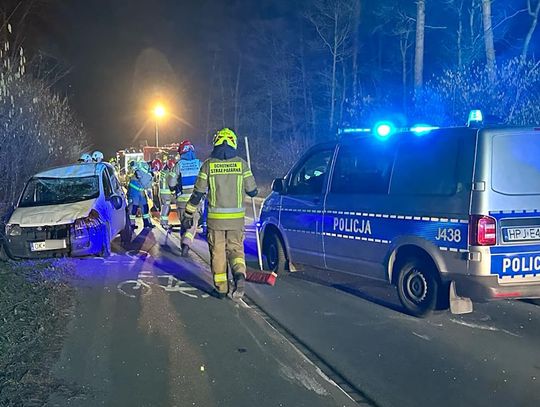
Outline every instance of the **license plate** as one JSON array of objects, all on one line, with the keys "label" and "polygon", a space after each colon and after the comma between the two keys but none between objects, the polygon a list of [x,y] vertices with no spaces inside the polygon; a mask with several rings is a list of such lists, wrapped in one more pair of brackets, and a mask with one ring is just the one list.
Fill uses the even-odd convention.
[{"label": "license plate", "polygon": [[31,245],[31,251],[38,251],[57,250],[64,249],[68,246],[66,246],[66,241],[64,240],[45,240],[47,241],[32,242]]},{"label": "license plate", "polygon": [[540,240],[540,226],[534,226],[532,227],[523,227],[507,228],[503,228],[503,238],[505,242],[528,241]]}]

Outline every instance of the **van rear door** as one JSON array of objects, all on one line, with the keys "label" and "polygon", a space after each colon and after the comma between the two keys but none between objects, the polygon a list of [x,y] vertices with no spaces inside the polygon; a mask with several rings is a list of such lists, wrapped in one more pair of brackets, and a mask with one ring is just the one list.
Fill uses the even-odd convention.
[{"label": "van rear door", "polygon": [[[488,214],[490,218],[495,220],[495,225],[490,226],[496,234],[494,244],[490,248],[491,257],[490,274],[498,276],[500,284],[518,284],[540,282],[540,131],[520,129],[483,131],[479,139],[479,155],[480,170],[488,181],[484,193],[476,194],[473,199],[473,213]],[[484,202],[480,197],[488,197]]]}]

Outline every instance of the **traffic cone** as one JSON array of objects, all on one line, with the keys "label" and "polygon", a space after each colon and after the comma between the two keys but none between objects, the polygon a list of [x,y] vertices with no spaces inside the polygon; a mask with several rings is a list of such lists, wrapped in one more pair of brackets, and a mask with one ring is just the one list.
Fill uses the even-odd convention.
[{"label": "traffic cone", "polygon": [[248,270],[246,274],[246,281],[261,284],[266,284],[271,286],[275,285],[277,274],[273,272],[255,271]]}]

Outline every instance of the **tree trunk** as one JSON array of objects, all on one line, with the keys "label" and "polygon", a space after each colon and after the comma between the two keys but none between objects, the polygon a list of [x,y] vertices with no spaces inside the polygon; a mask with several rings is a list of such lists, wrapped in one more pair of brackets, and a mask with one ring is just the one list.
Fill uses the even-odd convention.
[{"label": "tree trunk", "polygon": [[346,65],[345,61],[341,61],[342,69],[342,83],[341,96],[340,109],[339,122],[342,126],[345,107],[346,98],[347,94],[346,89],[347,91],[347,78]]},{"label": "tree trunk", "polygon": [[494,39],[492,23],[491,6],[491,0],[482,0],[482,13],[483,21],[484,37],[486,57],[486,67],[488,71],[489,78],[492,83],[495,79],[495,72],[496,60],[494,44]]},{"label": "tree trunk", "polygon": [[532,18],[531,25],[524,41],[521,57],[522,61],[526,59],[530,45],[531,40],[534,33],[536,29],[538,23],[538,19],[540,12],[540,0],[537,0],[536,8],[533,11],[531,0],[528,0],[528,10],[529,14]]},{"label": "tree trunk", "polygon": [[400,50],[402,62],[402,105],[405,112],[407,103],[407,52],[409,45],[408,33],[400,38]]},{"label": "tree trunk", "polygon": [[353,33],[353,38],[352,61],[352,80],[353,100],[356,100],[358,93],[359,88],[358,84],[359,70],[358,62],[359,50],[359,25],[361,10],[361,4],[359,0],[357,0],[354,5],[354,18],[353,22],[354,26]]},{"label": "tree trunk", "polygon": [[425,29],[425,0],[418,0],[417,7],[416,35],[415,63],[414,72],[414,80],[415,90],[421,89],[423,85],[424,55]]},{"label": "tree trunk", "polygon": [[456,34],[457,46],[457,52],[458,66],[460,69],[463,65],[463,2],[461,2],[458,9],[458,26]]},{"label": "tree trunk", "polygon": [[329,127],[331,130],[334,126],[335,104],[336,82],[337,57],[338,55],[338,14],[336,11],[334,22],[334,38],[332,52],[332,69],[331,92],[331,103],[330,110]]}]

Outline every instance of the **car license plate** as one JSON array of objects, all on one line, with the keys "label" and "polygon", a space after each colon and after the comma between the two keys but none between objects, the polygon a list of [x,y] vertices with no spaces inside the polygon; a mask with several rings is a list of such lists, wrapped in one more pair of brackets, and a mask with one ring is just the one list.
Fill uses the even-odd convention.
[{"label": "car license plate", "polygon": [[63,240],[48,240],[36,242],[32,242],[31,245],[31,251],[38,251],[57,250],[64,249],[68,246],[66,246],[66,241],[62,239]]},{"label": "car license plate", "polygon": [[540,226],[534,226],[532,227],[523,227],[503,228],[503,238],[505,242],[509,242],[528,241],[540,240]]}]

